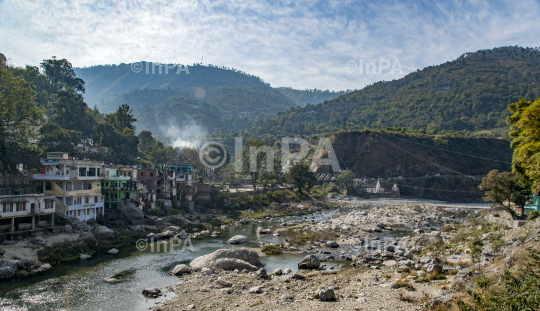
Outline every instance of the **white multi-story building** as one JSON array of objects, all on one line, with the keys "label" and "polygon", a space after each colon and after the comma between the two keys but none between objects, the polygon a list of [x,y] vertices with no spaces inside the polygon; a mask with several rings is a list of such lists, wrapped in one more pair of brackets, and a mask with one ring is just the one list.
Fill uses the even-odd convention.
[{"label": "white multi-story building", "polygon": [[54,225],[55,199],[54,195],[36,194],[26,194],[22,195],[6,195],[0,196],[0,232],[10,232],[30,230],[36,229],[36,219],[46,221],[52,228]]},{"label": "white multi-story building", "polygon": [[66,216],[85,221],[91,219],[96,219],[99,215],[103,216],[104,212],[104,198],[101,193],[101,183],[104,177],[104,163],[100,161],[79,160],[70,158],[67,153],[49,152],[46,159],[40,159],[43,166],[43,173],[33,175],[34,179],[43,180],[43,190],[45,194],[55,195],[57,201],[56,210],[64,213]]}]

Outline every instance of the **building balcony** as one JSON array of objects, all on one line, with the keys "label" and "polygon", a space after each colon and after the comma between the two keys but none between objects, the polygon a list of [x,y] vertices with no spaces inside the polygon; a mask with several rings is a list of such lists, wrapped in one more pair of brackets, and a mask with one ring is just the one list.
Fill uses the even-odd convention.
[{"label": "building balcony", "polygon": [[132,180],[132,177],[130,176],[113,176],[111,177],[107,177],[103,178],[106,180],[119,181],[128,181]]},{"label": "building balcony", "polygon": [[92,208],[100,208],[104,207],[104,202],[101,202],[97,203],[85,203],[69,205],[66,205],[69,211],[76,210]]},{"label": "building balcony", "polygon": [[33,174],[33,179],[38,180],[49,180],[66,181],[70,180],[70,176],[66,175],[51,175],[37,174]]}]

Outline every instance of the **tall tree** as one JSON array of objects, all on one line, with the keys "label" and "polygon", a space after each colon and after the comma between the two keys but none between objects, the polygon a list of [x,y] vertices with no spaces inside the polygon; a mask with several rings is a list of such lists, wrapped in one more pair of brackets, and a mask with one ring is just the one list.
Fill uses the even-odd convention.
[{"label": "tall tree", "polygon": [[35,138],[37,133],[33,130],[35,125],[37,125],[44,119],[44,111],[36,106],[35,101],[35,93],[30,84],[22,78],[14,77],[11,70],[5,66],[0,66],[0,138],[2,142],[9,140],[21,143],[28,143],[29,138]]},{"label": "tall tree", "polygon": [[83,100],[82,95],[75,92],[72,87],[68,87],[65,89],[60,90],[50,104],[53,112],[52,121],[58,124],[63,128],[70,130],[77,130],[82,132],[84,136],[88,137],[92,135],[92,129],[96,123],[91,113],[91,110]]},{"label": "tall tree", "polygon": [[126,104],[122,104],[117,111],[106,116],[106,121],[111,124],[115,127],[117,131],[122,132],[125,128],[132,129],[136,129],[134,124],[137,120],[133,115],[133,110],[130,106]]},{"label": "tall tree", "polygon": [[292,167],[289,171],[287,175],[287,180],[297,188],[299,193],[302,194],[304,189],[308,189],[312,188],[316,180],[316,179],[313,173],[309,171],[309,164],[299,163]]},{"label": "tall tree", "polygon": [[349,189],[354,185],[354,180],[355,176],[353,172],[350,170],[348,170],[338,175],[336,179],[338,184],[341,188],[345,190],[349,193]]},{"label": "tall tree", "polygon": [[517,219],[518,217],[515,211],[511,206],[511,202],[513,202],[517,205],[523,207],[526,203],[528,197],[531,193],[529,185],[523,185],[519,180],[518,176],[517,176],[511,172],[500,172],[497,170],[492,170],[487,176],[482,178],[482,182],[479,186],[479,189],[485,192],[484,200],[492,203],[494,208],[501,208],[508,212],[512,217],[513,219]]},{"label": "tall tree", "polygon": [[60,89],[68,87],[72,87],[75,91],[81,94],[85,92],[85,84],[83,80],[79,78],[77,78],[75,73],[70,62],[65,59],[56,59],[56,56],[53,56],[52,59],[42,60],[44,61],[40,64],[50,84]]},{"label": "tall tree", "polygon": [[507,119],[512,131],[509,134],[513,139],[511,146],[514,148],[513,161],[513,170],[518,176],[523,183],[532,183],[532,186],[535,191],[540,191],[540,98],[532,102],[523,99],[516,103],[509,105],[509,109],[513,114]]}]

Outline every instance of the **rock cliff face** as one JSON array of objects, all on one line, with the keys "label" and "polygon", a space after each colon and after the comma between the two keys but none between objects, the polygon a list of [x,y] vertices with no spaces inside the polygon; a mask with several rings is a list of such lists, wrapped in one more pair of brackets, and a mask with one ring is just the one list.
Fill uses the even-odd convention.
[{"label": "rock cliff face", "polygon": [[[358,178],[375,178],[380,177],[383,187],[389,188],[396,182],[400,188],[401,194],[421,198],[429,199],[469,201],[481,201],[482,194],[476,189],[481,180],[458,175],[456,172],[471,176],[484,176],[490,171],[496,169],[503,171],[511,170],[512,151],[509,141],[499,139],[458,137],[445,137],[441,135],[409,134],[390,132],[360,131],[343,131],[335,134],[332,138],[332,144],[341,168],[347,168],[352,170]],[[319,172],[331,172],[330,167],[320,167]],[[395,178],[400,176],[404,179],[386,180],[388,178]],[[446,191],[434,191],[441,188]]]}]

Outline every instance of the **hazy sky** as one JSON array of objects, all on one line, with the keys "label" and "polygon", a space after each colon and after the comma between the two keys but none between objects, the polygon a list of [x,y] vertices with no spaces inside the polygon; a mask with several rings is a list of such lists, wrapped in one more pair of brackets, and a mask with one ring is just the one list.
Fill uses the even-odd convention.
[{"label": "hazy sky", "polygon": [[[464,53],[500,46],[515,45],[533,47],[540,45],[540,1],[476,1],[252,1],[248,0],[208,1],[127,0],[123,1],[59,0],[0,0],[0,52],[5,54],[10,64],[18,66],[34,65],[54,55],[60,58],[66,58],[78,67],[102,64],[114,64],[141,61],[188,64],[199,62],[204,54],[205,63],[239,69],[258,76],[273,86],[289,86],[300,89],[311,88],[339,90],[360,88],[375,81],[397,79],[409,72],[454,59]],[[383,74],[365,74],[365,63],[376,63],[375,69]],[[381,70],[379,60],[390,68]]]}]

